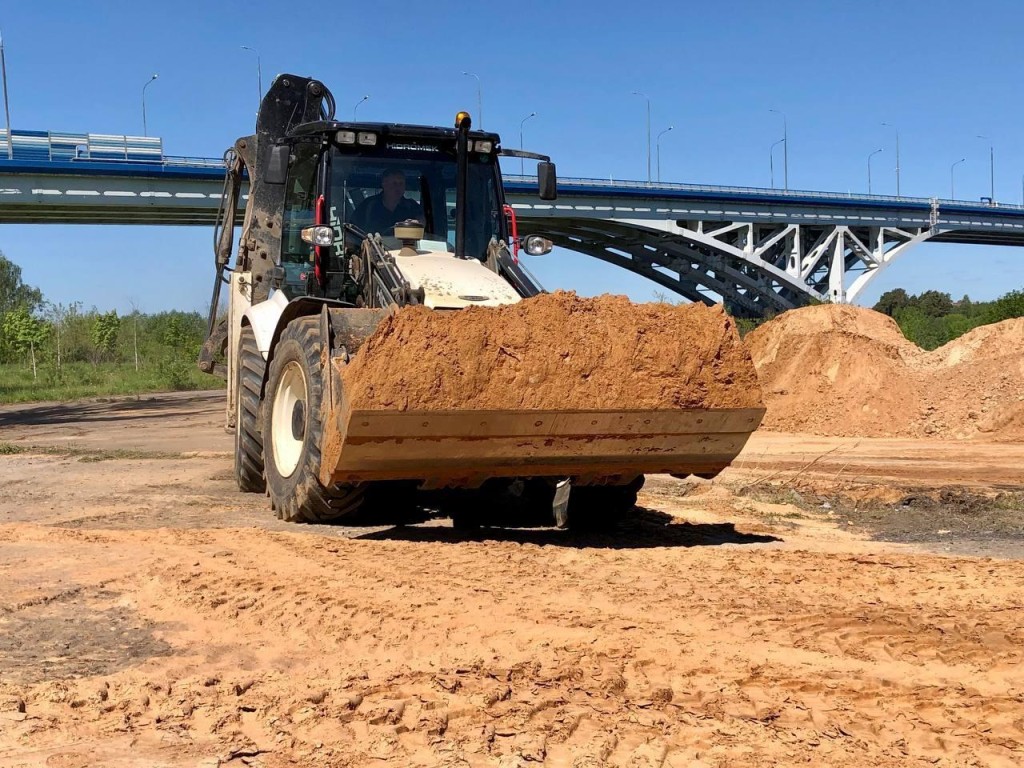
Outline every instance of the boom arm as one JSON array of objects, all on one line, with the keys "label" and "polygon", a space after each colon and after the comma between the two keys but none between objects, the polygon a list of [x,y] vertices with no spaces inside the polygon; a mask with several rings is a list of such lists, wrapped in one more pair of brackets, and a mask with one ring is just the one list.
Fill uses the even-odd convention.
[{"label": "boom arm", "polygon": [[294,126],[320,119],[334,119],[334,99],[329,90],[318,80],[287,74],[277,77],[262,100],[257,118],[257,134],[238,139],[225,156],[227,168],[214,245],[216,274],[209,315],[208,336],[200,353],[199,366],[202,371],[227,374],[214,362],[217,354],[223,351],[227,342],[227,328],[217,322],[220,288],[231,257],[235,220],[244,175],[248,175],[249,189],[235,269],[251,273],[252,303],[266,300],[275,280],[280,274],[278,259],[281,248],[281,233],[286,185],[265,180],[274,149]]}]

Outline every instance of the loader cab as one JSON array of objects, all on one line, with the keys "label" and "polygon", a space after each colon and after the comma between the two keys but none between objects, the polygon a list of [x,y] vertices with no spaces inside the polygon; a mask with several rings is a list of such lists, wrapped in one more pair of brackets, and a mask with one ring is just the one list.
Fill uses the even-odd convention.
[{"label": "loader cab", "polygon": [[[454,129],[378,124],[319,123],[301,127],[289,140],[291,148],[286,186],[281,261],[285,276],[283,289],[291,296],[307,294],[313,277],[314,247],[301,239],[302,230],[318,223],[333,226],[336,238],[331,250],[329,297],[351,301],[357,288],[347,268],[351,254],[358,251],[360,240],[345,232],[344,223],[365,227],[360,213],[379,201],[384,179],[400,171],[405,181],[403,211],[416,211],[425,228],[420,246],[423,250],[455,252],[457,156]],[[498,136],[481,132],[471,132],[467,191],[466,256],[486,263],[490,243],[508,240],[498,156]],[[390,227],[374,228],[389,249],[400,247]]]}]

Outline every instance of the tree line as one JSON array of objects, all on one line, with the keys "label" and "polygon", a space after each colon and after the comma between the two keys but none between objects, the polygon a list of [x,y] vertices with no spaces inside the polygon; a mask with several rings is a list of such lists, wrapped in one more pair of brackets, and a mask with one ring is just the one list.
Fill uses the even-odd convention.
[{"label": "tree line", "polygon": [[85,309],[80,302],[62,303],[47,301],[40,290],[23,282],[21,268],[0,254],[0,402],[88,395],[221,386],[221,380],[200,373],[195,363],[206,332],[206,319],[197,312],[169,311],[148,314],[135,309],[123,315],[114,310]]},{"label": "tree line", "polygon": [[882,294],[873,308],[893,318],[907,338],[926,350],[934,349],[962,335],[976,327],[1018,317],[1024,317],[1024,291],[1014,290],[992,301],[973,301],[966,295],[955,301],[949,293],[930,290],[915,295],[909,294],[903,289],[893,289]]}]

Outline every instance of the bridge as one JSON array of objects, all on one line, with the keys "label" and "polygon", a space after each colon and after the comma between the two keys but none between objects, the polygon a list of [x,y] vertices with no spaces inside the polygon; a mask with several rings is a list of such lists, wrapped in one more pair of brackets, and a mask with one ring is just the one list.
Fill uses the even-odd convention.
[{"label": "bridge", "polygon": [[[687,299],[711,304],[724,301],[736,315],[758,316],[799,306],[812,301],[851,302],[893,261],[921,242],[1024,246],[1024,206],[930,198],[878,196],[755,188],[569,178],[559,178],[559,200],[545,203],[536,197],[536,178],[505,175],[506,198],[517,213],[521,233],[546,235],[558,246],[584,253],[644,276]],[[7,136],[0,130],[0,223],[55,223],[212,225],[220,203],[224,176],[222,159],[165,156],[159,138],[13,131],[12,158],[8,159]]]}]

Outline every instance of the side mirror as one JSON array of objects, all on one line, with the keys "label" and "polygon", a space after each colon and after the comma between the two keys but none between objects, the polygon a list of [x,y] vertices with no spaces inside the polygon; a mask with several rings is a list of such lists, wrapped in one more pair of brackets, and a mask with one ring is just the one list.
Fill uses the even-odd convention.
[{"label": "side mirror", "polygon": [[290,154],[290,148],[286,145],[274,145],[271,150],[263,180],[264,184],[281,185],[285,183],[287,176],[288,163]]},{"label": "side mirror", "polygon": [[555,164],[550,162],[539,162],[537,166],[538,175],[539,195],[540,199],[548,201],[557,199],[557,181]]}]

